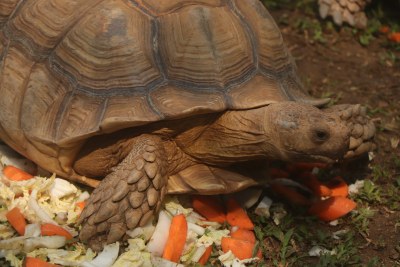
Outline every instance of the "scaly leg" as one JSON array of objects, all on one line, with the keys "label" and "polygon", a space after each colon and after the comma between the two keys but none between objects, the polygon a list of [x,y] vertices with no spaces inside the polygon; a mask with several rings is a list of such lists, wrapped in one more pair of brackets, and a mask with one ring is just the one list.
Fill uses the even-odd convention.
[{"label": "scaly leg", "polygon": [[99,185],[93,192],[87,204],[80,217],[80,221],[82,228],[79,236],[81,240],[87,241],[90,247],[95,250],[101,250],[104,245],[112,243],[122,239],[125,235],[126,230],[145,225],[152,217],[154,213],[158,211],[163,198],[166,192],[167,176],[167,165],[164,147],[159,137],[148,135],[142,135],[133,140],[134,144],[130,153],[118,165],[114,167],[111,173],[105,177]]}]

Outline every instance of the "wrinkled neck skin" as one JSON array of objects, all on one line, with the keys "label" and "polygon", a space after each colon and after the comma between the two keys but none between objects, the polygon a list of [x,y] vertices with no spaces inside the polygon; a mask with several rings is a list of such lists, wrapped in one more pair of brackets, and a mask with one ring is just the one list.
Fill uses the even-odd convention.
[{"label": "wrinkled neck skin", "polygon": [[185,133],[177,138],[176,142],[188,155],[202,162],[213,165],[227,164],[265,158],[281,158],[282,156],[278,149],[274,146],[275,140],[279,137],[271,132],[267,131],[265,125],[269,117],[267,114],[268,106],[255,109],[235,111],[228,111],[223,114],[209,126],[198,136],[193,140]]}]

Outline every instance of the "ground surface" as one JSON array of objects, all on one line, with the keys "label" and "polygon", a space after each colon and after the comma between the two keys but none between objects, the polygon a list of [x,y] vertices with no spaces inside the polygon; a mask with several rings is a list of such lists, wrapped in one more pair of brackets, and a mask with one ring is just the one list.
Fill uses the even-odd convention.
[{"label": "ground surface", "polygon": [[[338,226],[332,226],[316,221],[310,221],[294,209],[288,208],[291,214],[284,223],[278,226],[268,226],[268,221],[259,221],[260,230],[265,231],[261,235],[267,240],[266,251],[269,258],[266,263],[276,266],[400,266],[400,152],[399,148],[400,118],[400,46],[389,42],[385,34],[379,33],[378,29],[387,21],[394,30],[400,23],[389,19],[372,18],[368,29],[364,31],[357,31],[346,27],[338,28],[329,23],[319,21],[316,16],[315,3],[303,3],[311,1],[295,1],[291,4],[279,4],[279,1],[265,1],[282,32],[285,40],[298,65],[299,73],[306,87],[313,96],[332,97],[332,103],[362,103],[368,107],[370,116],[375,121],[378,131],[376,138],[377,148],[367,170],[363,172],[352,172],[347,176],[351,179],[366,179],[367,183],[358,198],[358,214],[351,215],[341,220]],[[308,251],[314,244],[336,251],[336,255],[313,258],[307,256]],[[344,229],[345,233],[340,240],[332,239],[332,233]],[[367,165],[362,163],[356,163],[360,167]],[[374,13],[377,17],[382,16],[382,9],[380,14]],[[392,8],[400,8],[395,4]]]}]

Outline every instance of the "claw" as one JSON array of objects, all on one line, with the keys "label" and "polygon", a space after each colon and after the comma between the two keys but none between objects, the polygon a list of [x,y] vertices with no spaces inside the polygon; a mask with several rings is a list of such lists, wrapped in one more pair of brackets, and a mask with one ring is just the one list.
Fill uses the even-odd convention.
[{"label": "claw", "polygon": [[350,141],[349,148],[351,150],[353,150],[358,147],[362,144],[363,140],[359,138],[357,139],[356,139],[352,137],[350,137]]},{"label": "claw", "polygon": [[363,126],[359,125],[360,124],[355,124],[353,128],[352,133],[351,133],[354,138],[359,138],[363,135],[364,131],[364,130]]},{"label": "claw", "polygon": [[369,151],[370,151],[372,147],[372,143],[368,142],[369,143],[363,143],[353,152],[357,155],[360,155]]},{"label": "claw", "polygon": [[368,140],[372,138],[375,134],[376,130],[375,125],[372,123],[368,123],[370,124],[364,125],[363,129],[364,131],[363,136],[363,140]]},{"label": "claw", "polygon": [[352,111],[351,109],[347,109],[342,111],[340,117],[342,118],[340,119],[346,120],[350,119],[352,115]]},{"label": "claw", "polygon": [[355,117],[360,114],[361,109],[361,105],[359,104],[357,104],[353,106],[352,111],[352,115]]}]

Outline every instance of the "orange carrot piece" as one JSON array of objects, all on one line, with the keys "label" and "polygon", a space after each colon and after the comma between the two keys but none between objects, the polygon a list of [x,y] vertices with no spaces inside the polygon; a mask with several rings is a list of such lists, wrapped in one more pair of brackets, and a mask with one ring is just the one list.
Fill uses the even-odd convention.
[{"label": "orange carrot piece", "polygon": [[218,198],[215,196],[197,195],[192,197],[192,205],[194,210],[206,218],[207,220],[220,223],[224,223],[226,220],[226,216],[222,205]]},{"label": "orange carrot piece", "polygon": [[392,42],[400,43],[400,32],[396,32],[392,33],[388,36],[389,40],[394,41]]},{"label": "orange carrot piece", "polygon": [[233,198],[229,198],[226,203],[227,207],[227,216],[226,214],[227,222],[232,226],[237,226],[237,227],[249,230],[254,230],[254,225],[248,216],[246,212]]},{"label": "orange carrot piece", "polygon": [[309,213],[316,216],[320,219],[324,221],[331,221],[339,218],[345,215],[351,211],[356,208],[357,204],[350,199],[339,196],[331,197],[327,199],[319,201],[313,204],[309,209]]},{"label": "orange carrot piece", "polygon": [[275,183],[273,183],[272,185],[271,183],[271,188],[276,194],[281,196],[286,199],[291,203],[297,205],[306,206],[311,204],[311,200],[308,199],[300,193],[295,190],[290,188],[290,187]]},{"label": "orange carrot piece", "polygon": [[325,185],[320,181],[319,180],[317,176],[311,173],[307,172],[300,174],[300,179],[304,185],[306,185],[309,189],[313,191],[314,194],[320,197],[322,197],[331,196],[332,192],[332,191],[329,187]]},{"label": "orange carrot piece", "polygon": [[212,245],[211,245],[207,247],[206,250],[201,257],[198,262],[199,264],[204,265],[207,263],[211,255],[212,251]]},{"label": "orange carrot piece", "polygon": [[289,173],[281,169],[275,168],[270,168],[269,171],[269,175],[273,178],[287,178],[289,177]]},{"label": "orange carrot piece", "polygon": [[170,226],[168,239],[165,246],[163,254],[163,258],[173,262],[179,262],[181,256],[183,251],[187,236],[188,227],[186,219],[182,213],[173,217]]},{"label": "orange carrot piece", "polygon": [[76,205],[80,210],[83,210],[86,204],[85,201],[80,201],[82,202],[77,202]]},{"label": "orange carrot piece", "polygon": [[24,216],[18,207],[15,207],[6,213],[6,217],[8,221],[11,225],[21,236],[24,235],[25,231],[25,226],[26,228],[27,223]]},{"label": "orange carrot piece", "polygon": [[5,167],[4,166],[3,172],[6,177],[11,180],[15,181],[19,181],[28,180],[34,177],[30,174],[16,167],[9,165]]},{"label": "orange carrot piece", "polygon": [[[231,250],[234,255],[239,259],[241,260],[251,258],[253,257],[253,252],[255,245],[256,244],[248,241],[233,238],[229,237],[224,237],[221,239],[221,243],[222,251],[225,253]],[[256,257],[262,258],[261,250],[258,250]]]},{"label": "orange carrot piece", "polygon": [[41,235],[44,236],[53,236],[55,235],[60,236],[64,236],[68,240],[72,239],[73,237],[68,231],[61,227],[50,223],[46,223],[41,225]]},{"label": "orange carrot piece", "polygon": [[390,28],[388,26],[384,25],[385,26],[381,26],[379,29],[379,32],[385,34],[390,32]]},{"label": "orange carrot piece", "polygon": [[24,263],[24,267],[57,267],[60,265],[56,265],[45,261],[38,258],[28,257],[26,257]]},{"label": "orange carrot piece", "polygon": [[290,172],[292,173],[304,171],[311,171],[315,168],[325,169],[328,165],[326,163],[314,162],[297,162],[295,163],[291,163],[286,166],[286,169]]},{"label": "orange carrot piece", "polygon": [[246,241],[253,243],[257,242],[256,241],[256,238],[254,232],[252,231],[240,228],[235,231],[236,232],[231,232],[230,236],[233,238]]},{"label": "orange carrot piece", "polygon": [[334,178],[327,182],[327,184],[330,189],[332,193],[331,196],[338,196],[347,197],[349,193],[348,185],[347,184],[341,176],[338,176]]}]

